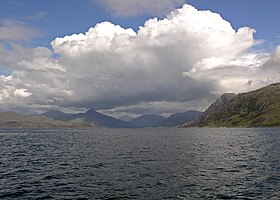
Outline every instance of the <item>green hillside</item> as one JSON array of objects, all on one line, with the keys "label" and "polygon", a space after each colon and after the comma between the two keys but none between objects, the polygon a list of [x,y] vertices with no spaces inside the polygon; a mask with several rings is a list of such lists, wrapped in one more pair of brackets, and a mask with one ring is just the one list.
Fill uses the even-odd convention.
[{"label": "green hillside", "polygon": [[199,119],[194,123],[190,126],[196,126],[201,127],[205,126],[214,127],[261,127],[280,126],[280,83],[276,83],[271,85],[270,85],[251,92],[238,94],[225,94],[209,107]]}]

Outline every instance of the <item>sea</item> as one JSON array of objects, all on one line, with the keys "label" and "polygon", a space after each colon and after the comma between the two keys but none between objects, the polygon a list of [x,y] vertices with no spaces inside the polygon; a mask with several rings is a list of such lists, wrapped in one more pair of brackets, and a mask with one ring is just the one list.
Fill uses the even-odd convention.
[{"label": "sea", "polygon": [[184,199],[188,200],[207,199],[247,199],[280,200],[280,128],[251,128],[247,129],[239,128],[164,128],[130,129],[113,129],[97,128],[89,130],[48,130],[8,129],[0,130],[0,200],[17,199],[105,199],[109,200],[122,199]]}]

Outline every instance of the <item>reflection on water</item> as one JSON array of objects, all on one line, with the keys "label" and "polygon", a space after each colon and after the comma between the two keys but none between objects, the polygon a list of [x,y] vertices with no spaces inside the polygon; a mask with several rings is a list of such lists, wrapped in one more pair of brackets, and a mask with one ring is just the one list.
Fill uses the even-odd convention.
[{"label": "reflection on water", "polygon": [[95,129],[93,130],[0,130],[0,199],[280,199],[280,129]]}]

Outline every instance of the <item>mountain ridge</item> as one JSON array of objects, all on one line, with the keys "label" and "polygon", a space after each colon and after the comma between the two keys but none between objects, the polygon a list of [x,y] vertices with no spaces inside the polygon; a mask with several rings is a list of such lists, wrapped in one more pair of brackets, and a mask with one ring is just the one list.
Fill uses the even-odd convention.
[{"label": "mountain ridge", "polygon": [[156,125],[165,120],[166,120],[166,118],[160,115],[150,114],[145,114],[143,115],[138,117],[130,120],[129,123],[134,126],[139,128],[152,127],[156,126]]},{"label": "mountain ridge", "polygon": [[132,127],[129,123],[122,121],[110,116],[100,113],[93,109],[90,109],[84,113],[72,114],[67,114],[60,111],[55,110],[50,112],[49,110],[41,115],[46,115],[52,117],[53,119],[62,121],[67,122],[80,121],[86,123],[93,123],[98,126],[102,127],[115,128],[130,128]]},{"label": "mountain ridge", "polygon": [[215,127],[261,127],[280,126],[280,83],[275,83],[270,85],[260,88],[256,90],[244,93],[236,94],[224,94],[212,104],[208,108],[197,121],[189,125],[184,126],[186,127],[191,126],[204,127],[202,126]]}]

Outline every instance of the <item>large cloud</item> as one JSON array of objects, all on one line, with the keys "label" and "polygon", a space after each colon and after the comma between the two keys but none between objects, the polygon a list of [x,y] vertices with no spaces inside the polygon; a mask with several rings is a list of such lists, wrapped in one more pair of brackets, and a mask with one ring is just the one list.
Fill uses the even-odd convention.
[{"label": "large cloud", "polygon": [[178,6],[181,6],[186,1],[182,0],[89,0],[93,3],[97,3],[101,5],[107,9],[110,13],[116,16],[125,17],[135,16],[144,14],[163,15],[164,15]]},{"label": "large cloud", "polygon": [[240,56],[249,48],[254,45],[253,34],[254,30],[246,27],[235,31],[228,22],[222,19],[220,15],[207,11],[200,11],[186,4],[182,9],[176,10],[162,20],[154,19],[149,20],[141,27],[137,33],[130,29],[124,29],[109,22],[104,22],[97,25],[84,34],[73,35],[55,39],[52,43],[54,51],[61,56],[61,61],[67,68],[67,73],[76,76],[76,81],[71,82],[71,88],[76,92],[77,98],[82,98],[77,103],[92,105],[99,108],[137,103],[141,101],[188,101],[209,96],[216,87],[217,79],[210,84],[202,80],[197,81],[190,77],[183,77],[183,71],[196,71],[195,67],[202,68],[202,63],[214,58],[221,59],[225,62]]},{"label": "large cloud", "polygon": [[253,39],[254,30],[245,26],[235,31],[220,15],[207,11],[200,11],[189,5],[184,5],[183,8],[175,10],[162,20],[150,19],[136,32],[131,29],[126,29],[108,22],[100,23],[83,33],[57,38],[51,43],[55,56],[51,50],[40,47],[33,49],[28,49],[15,45],[12,52],[8,52],[4,47],[0,48],[0,65],[4,65],[12,69],[12,76],[8,77],[2,76],[0,81],[4,86],[0,87],[1,96],[0,104],[11,107],[16,104],[30,108],[45,109],[52,107],[59,107],[75,109],[81,109],[92,108],[118,112],[123,114],[147,112],[162,113],[169,113],[183,109],[204,109],[219,95],[224,92],[241,92],[257,88],[266,84],[279,81],[279,47],[270,55],[264,52],[255,52],[250,49],[259,42]]}]

